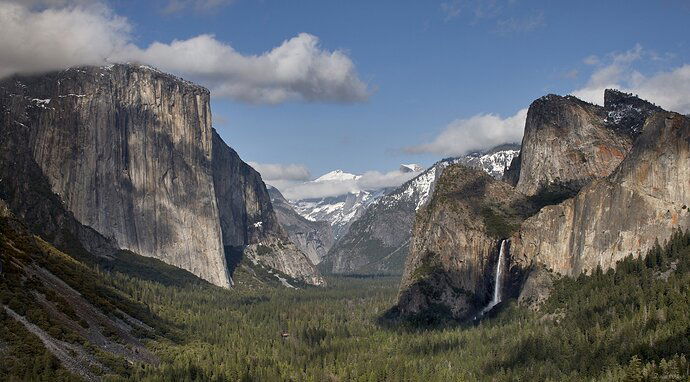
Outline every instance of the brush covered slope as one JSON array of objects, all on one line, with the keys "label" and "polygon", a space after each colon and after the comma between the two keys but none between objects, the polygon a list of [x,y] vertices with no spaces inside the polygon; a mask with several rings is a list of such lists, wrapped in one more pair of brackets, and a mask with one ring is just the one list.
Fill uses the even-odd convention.
[{"label": "brush covered slope", "polygon": [[1,302],[0,319],[3,323],[0,335],[3,362],[0,366],[0,379],[7,380],[17,379],[32,380],[42,378],[53,380],[75,380],[77,376],[87,380],[96,380],[107,375],[130,375],[132,363],[157,365],[159,359],[144,345],[148,341],[170,332],[174,328],[150,311],[148,307],[110,286],[102,275],[58,250],[41,238],[30,233],[27,226],[11,213],[4,202],[0,199],[0,298]]},{"label": "brush covered slope", "polygon": [[500,178],[504,170],[519,151],[519,145],[500,145],[485,152],[472,153],[463,157],[446,159],[438,162],[421,174],[371,204],[360,218],[353,223],[346,234],[338,240],[319,268],[325,273],[344,274],[402,274],[409,251],[415,214],[417,210],[427,203],[433,192],[437,180],[446,167],[454,163],[463,163],[470,167],[479,169],[496,178]]},{"label": "brush covered slope", "polygon": [[[92,252],[102,254],[120,248],[159,259],[187,270],[217,285],[227,287],[232,283],[223,248],[229,245],[247,245],[256,237],[251,231],[256,225],[237,211],[243,210],[253,218],[259,216],[268,222],[264,231],[269,247],[290,247],[290,243],[269,222],[272,212],[268,198],[255,197],[266,192],[263,182],[235,155],[227,154],[228,163],[218,163],[226,146],[212,130],[209,90],[145,66],[120,64],[104,67],[83,67],[36,76],[13,77],[0,82],[0,132],[6,140],[3,144],[3,184],[4,193],[14,197],[6,199],[11,208],[30,225],[42,223],[34,219],[54,214],[47,205],[40,209],[32,205],[45,203],[51,196],[30,195],[22,190],[34,187],[14,174],[14,167],[30,173],[33,179],[44,177],[70,216],[49,216],[55,226],[42,227],[38,232],[53,240],[62,240],[66,230]],[[290,252],[289,259],[280,258],[284,252],[273,250],[274,264],[286,264],[296,260],[304,263],[294,266],[308,279],[318,279],[316,271],[306,258]],[[244,187],[219,195],[215,190],[227,183]]]}]

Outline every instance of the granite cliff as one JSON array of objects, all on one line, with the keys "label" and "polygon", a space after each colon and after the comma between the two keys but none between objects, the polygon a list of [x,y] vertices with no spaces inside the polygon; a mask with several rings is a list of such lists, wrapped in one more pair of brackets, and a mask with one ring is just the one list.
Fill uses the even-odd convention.
[{"label": "granite cliff", "polygon": [[[43,75],[8,78],[0,82],[1,130],[3,137],[3,190],[10,207],[30,224],[43,225],[34,219],[44,218],[55,223],[39,230],[50,231],[57,241],[64,235],[76,236],[81,245],[88,249],[99,248],[104,256],[118,248],[159,259],[188,271],[219,286],[227,287],[232,284],[223,247],[255,244],[264,239],[272,245],[292,246],[277,224],[263,183],[258,175],[228,148],[212,130],[209,92],[204,88],[145,66],[128,64],[103,67],[83,67]],[[290,253],[291,260],[306,262],[295,266],[299,275],[311,269],[310,278],[317,273],[305,257]],[[24,192],[36,188],[35,182],[47,182],[50,191],[42,190],[42,194]],[[31,176],[31,182],[20,179],[11,171],[14,167]],[[271,251],[274,256],[282,256],[282,252]],[[51,209],[49,203],[62,208]]]},{"label": "granite cliff", "polygon": [[690,223],[690,120],[680,114],[659,112],[648,118],[630,153],[609,177],[596,180],[584,187],[576,196],[557,205],[545,207],[536,215],[526,220],[516,234],[511,237],[511,256],[517,266],[525,267],[533,263],[543,264],[550,270],[562,275],[574,275],[600,267],[607,270],[628,254],[639,256],[647,252],[657,240],[662,243],[669,238],[675,228],[689,229]]},{"label": "granite cliff", "polygon": [[436,316],[447,316],[458,319],[464,318],[478,310],[489,298],[493,270],[496,261],[501,238],[506,236],[505,229],[497,226],[496,221],[505,221],[506,226],[512,222],[512,217],[504,216],[502,211],[514,194],[512,188],[506,183],[496,180],[480,170],[472,169],[462,164],[455,164],[445,169],[428,204],[420,209],[415,220],[409,255],[406,262],[397,305],[390,313],[397,316],[414,317],[418,319],[432,319]]},{"label": "granite cliff", "polygon": [[213,134],[213,155],[212,166],[213,182],[217,201],[220,227],[222,234],[222,241],[227,251],[238,247],[250,260],[259,262],[286,275],[309,284],[319,285],[323,283],[311,260],[289,239],[288,235],[279,222],[270,199],[269,193],[259,173],[241,159],[237,153],[225,143],[214,129]]},{"label": "granite cliff", "polygon": [[[449,185],[455,198],[448,198],[448,192],[438,188],[428,206],[417,214],[411,252],[406,267],[397,304],[390,312],[395,317],[427,317],[443,315],[459,318],[465,317],[487,302],[489,290],[494,286],[491,278],[497,258],[497,248],[501,240],[508,239],[507,268],[499,286],[511,297],[520,296],[520,301],[534,306],[548,296],[549,284],[559,275],[575,275],[601,267],[605,270],[630,253],[638,257],[652,247],[656,240],[667,240],[675,228],[687,229],[690,225],[687,206],[690,202],[690,134],[687,116],[662,111],[658,107],[629,94],[607,90],[605,107],[588,104],[573,97],[547,96],[535,101],[528,112],[522,150],[504,177],[508,182],[493,181],[458,170],[444,173],[443,183]],[[485,190],[474,196],[462,187],[468,177],[487,184]]]}]

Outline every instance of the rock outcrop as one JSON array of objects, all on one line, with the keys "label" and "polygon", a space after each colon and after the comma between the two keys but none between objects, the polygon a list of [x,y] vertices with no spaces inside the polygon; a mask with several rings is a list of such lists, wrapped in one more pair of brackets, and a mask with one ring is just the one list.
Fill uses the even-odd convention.
[{"label": "rock outcrop", "polygon": [[188,270],[217,285],[230,286],[230,281],[224,258],[211,171],[212,133],[208,90],[146,67],[127,65],[115,65],[110,67],[72,69],[40,76],[3,80],[5,91],[3,104],[11,106],[6,120],[15,129],[29,129],[29,139],[25,144],[31,149],[33,158],[47,178],[52,188],[79,222],[94,229],[121,247],[145,256],[159,258],[171,264]]},{"label": "rock outcrop", "polygon": [[506,261],[508,270],[502,288],[522,303],[535,308],[548,297],[551,285],[558,275],[574,276],[600,267],[607,270],[627,255],[643,255],[658,241],[667,240],[675,228],[690,229],[690,119],[682,115],[665,112],[653,105],[628,94],[607,90],[604,108],[588,104],[571,97],[547,96],[535,101],[529,109],[521,153],[503,179],[517,183],[514,189],[503,183],[486,186],[480,192],[465,186],[468,173],[445,171],[442,183],[457,186],[437,188],[429,205],[417,214],[410,256],[407,263],[398,302],[391,312],[404,317],[424,316],[425,312],[444,313],[453,318],[461,318],[476,309],[478,301],[485,301],[490,286],[487,263],[494,258],[498,239],[508,239],[510,244]]},{"label": "rock outcrop", "polygon": [[506,179],[514,182],[517,191],[527,195],[534,195],[553,188],[565,188],[574,192],[593,179],[608,176],[623,159],[631,147],[633,138],[627,133],[606,123],[607,113],[605,108],[585,102],[571,96],[563,97],[555,95],[547,95],[533,102],[528,110],[521,152],[506,174]]},{"label": "rock outcrop", "polygon": [[657,112],[663,112],[663,109],[645,100],[643,100],[632,94],[626,93],[613,89],[606,89],[604,96],[604,108],[606,113],[605,124],[609,127],[618,130],[635,138],[642,132],[643,125],[648,117]]},{"label": "rock outcrop", "polygon": [[103,67],[83,67],[43,75],[8,78],[0,82],[2,153],[0,190],[11,209],[30,224],[37,226],[35,231],[58,245],[72,246],[75,242],[91,253],[106,256],[119,248],[158,259],[187,270],[216,285],[227,287],[231,284],[224,246],[258,245],[261,241],[288,248],[282,271],[289,275],[287,261],[304,261],[294,266],[298,275],[312,272],[306,279],[319,279],[313,266],[288,239],[277,223],[265,187],[259,175],[241,160],[211,129],[210,93],[204,88],[145,66],[128,64]]},{"label": "rock outcrop", "polygon": [[502,206],[511,199],[514,192],[508,184],[494,179],[482,171],[456,164],[445,169],[428,204],[420,209],[415,220],[410,253],[406,262],[397,305],[391,311],[395,316],[432,318],[438,316],[447,316],[458,319],[464,318],[473,313],[490,299],[493,272],[498,256],[500,239],[507,237],[507,232],[496,228],[497,220],[511,225],[508,217],[502,216]]},{"label": "rock outcrop", "polygon": [[610,176],[597,180],[586,186],[574,197],[558,205],[545,207],[536,215],[526,220],[512,239],[512,256],[515,263],[524,267],[532,263],[544,264],[548,269],[563,275],[576,275],[600,266],[605,270],[629,254],[638,256],[647,252],[657,240],[661,242],[669,238],[674,228],[690,229],[690,125],[688,117],[673,113],[657,113],[648,119],[631,152]]},{"label": "rock outcrop", "polygon": [[319,264],[326,255],[332,246],[334,241],[334,237],[331,225],[325,221],[312,221],[305,218],[295,211],[288,201],[284,197],[277,188],[268,186],[268,192],[278,221],[283,228],[287,233],[291,241],[303,252],[307,255],[313,264]]},{"label": "rock outcrop", "polygon": [[213,134],[213,180],[217,202],[222,241],[225,247],[239,247],[244,249],[244,255],[267,266],[308,284],[321,285],[323,281],[312,263],[307,257],[290,239],[279,223],[270,200],[270,196],[260,174],[241,159],[237,153],[224,142],[214,129]]}]

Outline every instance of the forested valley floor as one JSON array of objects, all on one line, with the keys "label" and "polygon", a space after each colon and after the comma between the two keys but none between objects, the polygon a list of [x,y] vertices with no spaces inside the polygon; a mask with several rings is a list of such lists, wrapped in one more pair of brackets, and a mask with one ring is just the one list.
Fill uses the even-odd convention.
[{"label": "forested valley floor", "polygon": [[[262,287],[251,282],[253,276],[243,270],[236,273],[237,288],[226,290],[200,282],[170,282],[169,268],[160,268],[161,281],[156,278],[155,265],[138,266],[136,273],[92,263],[79,264],[35,237],[23,236],[5,221],[1,238],[3,272],[0,280],[2,332],[0,336],[0,380],[72,380],[77,377],[63,367],[34,334],[30,334],[8,311],[16,312],[64,341],[88,348],[93,347],[79,329],[56,321],[46,307],[56,306],[82,324],[79,311],[73,311],[36,277],[28,277],[21,270],[39,266],[55,274],[113,319],[129,315],[144,321],[151,332],[135,334],[156,358],[157,362],[124,362],[122,358],[95,350],[102,368],[90,371],[102,379],[117,381],[228,381],[330,381],[597,380],[687,380],[689,375],[690,335],[690,235],[677,232],[668,244],[654,249],[645,259],[626,258],[615,270],[559,280],[552,295],[539,312],[530,311],[508,300],[481,321],[433,327],[381,324],[380,318],[395,302],[399,279],[394,277],[333,277],[326,288],[288,288]],[[132,348],[114,332],[113,341]]]}]

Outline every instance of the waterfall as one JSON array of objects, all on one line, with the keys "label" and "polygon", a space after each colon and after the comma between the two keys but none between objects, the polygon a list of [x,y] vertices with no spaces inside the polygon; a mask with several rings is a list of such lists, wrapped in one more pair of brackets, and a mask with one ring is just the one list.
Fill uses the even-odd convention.
[{"label": "waterfall", "polygon": [[506,244],[506,240],[502,240],[500,247],[499,255],[496,267],[494,288],[493,297],[489,304],[481,311],[480,315],[483,315],[489,311],[501,302],[502,298],[501,293],[501,281],[504,264],[505,252]]}]

